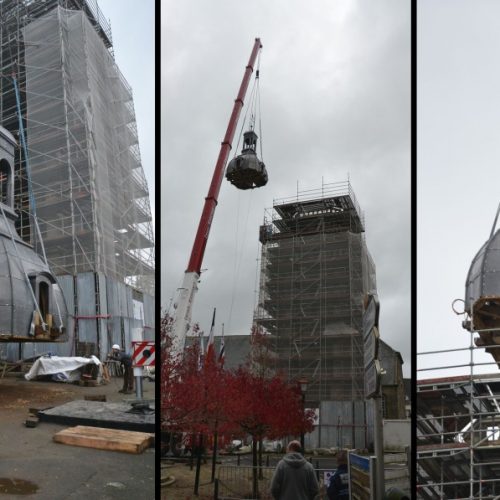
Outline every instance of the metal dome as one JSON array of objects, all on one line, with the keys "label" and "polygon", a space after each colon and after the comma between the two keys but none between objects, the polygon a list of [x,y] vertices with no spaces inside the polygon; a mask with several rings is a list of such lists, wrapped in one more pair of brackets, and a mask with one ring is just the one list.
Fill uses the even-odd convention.
[{"label": "metal dome", "polygon": [[[485,351],[491,354],[498,366],[500,367],[500,348],[494,347],[500,344],[500,229],[494,233],[492,229],[490,237],[482,246],[472,261],[466,280],[465,291],[465,311],[469,319],[463,322],[463,327],[470,331],[478,332],[479,337],[475,338],[475,344],[479,347],[485,347]],[[497,220],[495,218],[494,229]]]},{"label": "metal dome", "polygon": [[[491,327],[500,326],[500,231],[498,229],[480,249],[472,261],[466,280],[465,293],[465,311],[472,316],[474,329],[482,329],[487,328],[489,324]],[[486,316],[478,322],[474,316],[480,308],[484,313],[489,309],[490,321]],[[498,319],[495,312],[498,307]]]},{"label": "metal dome", "polygon": [[226,178],[236,187],[243,190],[261,187],[267,184],[268,180],[268,175],[264,163],[259,160],[255,151],[258,137],[255,131],[251,130],[244,133],[244,144],[241,154],[232,159],[229,163],[226,172]]},{"label": "metal dome", "polygon": [[15,140],[4,128],[0,126],[0,341],[66,340],[64,326],[67,321],[68,312],[61,289],[50,269],[29,244],[25,243],[17,233],[15,226],[17,216],[13,207],[13,189],[14,185],[13,172]]}]

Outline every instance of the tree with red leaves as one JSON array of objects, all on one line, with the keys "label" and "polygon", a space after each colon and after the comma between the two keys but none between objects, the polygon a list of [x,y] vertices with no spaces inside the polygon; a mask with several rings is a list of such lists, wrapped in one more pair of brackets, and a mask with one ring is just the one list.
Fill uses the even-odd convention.
[{"label": "tree with red leaves", "polygon": [[162,324],[162,358],[161,395],[162,425],[172,431],[178,431],[194,433],[211,433],[215,426],[215,421],[219,427],[225,422],[222,403],[225,399],[224,391],[226,374],[220,365],[213,359],[207,358],[204,363],[200,365],[200,347],[197,341],[185,350],[182,356],[172,357],[170,352],[171,342],[169,327],[171,321],[165,318]]},{"label": "tree with red leaves", "polygon": [[[170,385],[168,412],[171,428],[188,432],[208,434],[212,434],[216,427],[223,430],[227,427],[227,420],[224,410],[224,404],[227,398],[226,392],[226,381],[230,372],[225,372],[218,363],[207,361],[199,370],[195,362],[187,360],[187,364],[177,371],[177,375]],[[190,356],[184,356],[197,360],[197,345]]]},{"label": "tree with red leaves", "polygon": [[[193,436],[192,442],[197,443],[198,455],[195,489],[196,495],[199,476],[199,471],[204,435],[215,436],[215,444],[218,432],[233,432],[234,424],[226,418],[225,408],[227,379],[231,374],[223,369],[222,365],[216,361],[215,356],[207,355],[202,364],[200,360],[200,343],[196,341],[184,351],[183,355],[172,359],[169,349],[171,345],[171,331],[167,331],[168,321],[165,321],[165,334],[166,340],[163,345],[162,354],[162,427],[170,432],[186,433]],[[214,448],[214,467],[216,450]]]},{"label": "tree with red leaves", "polygon": [[313,417],[310,412],[304,413],[300,391],[297,387],[289,385],[279,376],[267,379],[255,375],[241,367],[227,380],[229,397],[227,399],[227,413],[229,418],[236,423],[244,432],[249,434],[255,439],[266,437],[277,438],[289,435],[297,435],[303,432],[310,432],[313,427]]},{"label": "tree with red leaves", "polygon": [[311,431],[313,427],[312,423],[313,419],[311,413],[304,414],[300,392],[297,388],[289,385],[279,376],[268,378],[261,377],[244,368],[239,368],[228,381],[227,391],[230,395],[227,400],[226,410],[228,417],[240,427],[242,431],[252,436],[252,450],[254,471],[253,480],[253,496],[258,495],[257,464],[257,443],[262,441],[263,437],[277,438]]},{"label": "tree with red leaves", "polygon": [[251,327],[250,343],[250,349],[248,361],[250,370],[258,376],[266,378],[272,378],[276,373],[275,367],[276,361],[276,355],[272,350],[269,334],[264,333],[262,327],[255,324]]},{"label": "tree with red leaves", "polygon": [[[221,433],[248,433],[253,439],[253,459],[254,471],[253,492],[256,496],[258,491],[257,470],[257,445],[264,437],[277,438],[311,431],[313,418],[311,412],[304,414],[301,395],[298,387],[292,386],[276,375],[271,376],[272,371],[256,369],[256,365],[248,364],[233,372],[226,370],[212,357],[208,357],[200,367],[200,348],[197,342],[187,349],[181,357],[174,358],[170,357],[171,336],[171,319],[166,317],[161,323],[162,341],[161,402],[162,426],[171,432],[175,431],[196,434],[200,436]],[[260,361],[259,366],[264,366],[265,355]],[[265,344],[264,339],[259,339],[260,345]]]}]

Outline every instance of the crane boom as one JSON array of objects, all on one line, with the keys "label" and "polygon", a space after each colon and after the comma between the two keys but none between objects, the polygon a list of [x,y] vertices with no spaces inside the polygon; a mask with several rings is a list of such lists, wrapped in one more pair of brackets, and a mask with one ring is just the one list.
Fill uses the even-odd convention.
[{"label": "crane boom", "polygon": [[200,220],[182,286],[179,290],[172,328],[172,354],[184,352],[185,338],[190,326],[192,307],[201,271],[201,266],[216,206],[218,197],[237,124],[258,53],[262,46],[260,39],[256,38],[233,108],[215,167],[213,175]]}]

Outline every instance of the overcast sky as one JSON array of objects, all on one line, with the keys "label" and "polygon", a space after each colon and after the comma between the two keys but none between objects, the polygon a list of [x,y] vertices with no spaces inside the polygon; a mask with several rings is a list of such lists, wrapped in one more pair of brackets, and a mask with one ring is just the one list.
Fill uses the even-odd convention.
[{"label": "overcast sky", "polygon": [[[472,259],[489,236],[500,199],[500,146],[499,135],[500,113],[500,3],[495,1],[447,0],[419,0],[418,5],[417,33],[418,143],[417,194],[418,315],[417,352],[466,347],[470,346],[470,334],[461,327],[463,316],[455,315],[451,308],[452,300],[464,297],[466,278]],[[469,363],[471,354],[464,352],[435,356],[418,356],[418,368],[422,368]],[[418,378],[438,377],[470,373],[468,367],[455,370],[419,372]],[[499,373],[496,365],[476,367],[475,373]],[[490,355],[476,351],[475,362],[493,362]]]},{"label": "overcast sky", "polygon": [[155,0],[98,0],[98,4],[105,18],[110,21],[114,48],[115,59],[124,77],[132,87],[142,162],[149,188],[151,208],[154,222],[155,189],[155,111]]},{"label": "overcast sky", "polygon": [[381,308],[380,329],[382,339],[403,355],[405,377],[410,375],[410,2],[398,0],[375,1],[258,1],[250,2],[184,0],[162,2],[161,25],[161,82],[162,304],[167,308],[183,278],[220,145],[255,37],[261,37],[263,45],[260,67],[260,83],[263,154],[269,176],[267,187],[252,191],[239,191],[224,179],[206,251],[192,318],[209,331],[213,307],[217,307],[217,325],[225,323],[225,333],[250,333],[255,300],[257,261],[259,254],[258,231],[266,208],[272,207],[273,199],[295,195],[297,190],[319,189],[324,183],[350,181],[366,218],[366,242],[375,262]]}]

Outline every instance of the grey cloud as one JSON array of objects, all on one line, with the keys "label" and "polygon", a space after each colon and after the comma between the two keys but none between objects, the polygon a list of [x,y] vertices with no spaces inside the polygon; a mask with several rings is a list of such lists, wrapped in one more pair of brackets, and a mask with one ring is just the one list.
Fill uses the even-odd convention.
[{"label": "grey cloud", "polygon": [[[207,3],[194,1],[165,3],[163,24],[162,144],[162,302],[167,304],[184,273],[219,148],[254,37],[261,36],[264,46],[261,62],[261,93],[264,159],[269,172],[269,185],[252,193],[239,192],[224,180],[205,256],[204,267],[193,315],[208,330],[213,306],[217,308],[217,320],[233,332],[246,333],[250,330],[255,297],[258,251],[258,227],[262,222],[265,208],[271,207],[274,198],[293,196],[297,189],[319,189],[322,182],[346,181],[349,174],[360,205],[366,212],[368,245],[376,263],[379,292],[383,302],[382,338],[405,357],[405,374],[409,375],[410,303],[410,52],[409,2],[379,2],[376,9],[369,1],[341,3],[323,2],[254,2],[249,10],[247,4],[225,1]],[[241,233],[248,216],[247,231],[239,240],[241,267],[236,278],[234,270],[237,227]],[[237,223],[238,199],[241,215]]]}]

